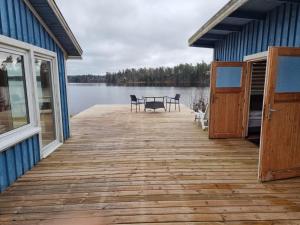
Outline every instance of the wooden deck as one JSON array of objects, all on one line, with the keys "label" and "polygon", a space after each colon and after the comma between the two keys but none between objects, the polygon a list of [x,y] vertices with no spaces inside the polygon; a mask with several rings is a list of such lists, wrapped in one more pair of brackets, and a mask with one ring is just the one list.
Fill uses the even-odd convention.
[{"label": "wooden deck", "polygon": [[72,118],[72,138],[59,149],[20,179],[4,193],[0,197],[0,224],[49,225],[97,225],[118,224],[203,225],[226,224],[300,224],[300,178],[261,184],[257,180],[258,148],[244,140],[208,140],[207,133],[202,131],[193,121],[193,114],[185,107],[182,112],[140,113],[130,113],[128,106],[96,106]]}]

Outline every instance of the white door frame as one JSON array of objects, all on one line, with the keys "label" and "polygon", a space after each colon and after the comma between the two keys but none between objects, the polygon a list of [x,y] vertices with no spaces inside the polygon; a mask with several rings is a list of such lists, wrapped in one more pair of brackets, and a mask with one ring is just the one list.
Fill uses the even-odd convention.
[{"label": "white door frame", "polygon": [[[248,98],[248,104],[246,120],[244,132],[244,137],[247,137],[248,135],[249,116],[250,110],[250,102],[251,94],[249,88],[251,88],[252,82],[252,68],[251,70],[247,70],[247,75],[249,76],[250,82],[248,87],[246,87],[246,92],[248,95],[249,96],[244,96]],[[244,58],[244,62],[250,63],[258,61],[266,60],[268,64],[268,51],[263,51],[265,52],[261,52],[254,54],[245,56]],[[262,120],[261,122],[261,128],[262,126]],[[247,67],[248,69],[248,64]],[[266,80],[266,75],[265,78]]]},{"label": "white door frame", "polygon": [[[62,114],[61,110],[60,93],[59,73],[58,72],[57,58],[56,54],[50,54],[49,56],[49,52],[34,51],[32,59],[34,60],[36,59],[40,59],[45,60],[50,62],[51,66],[51,75],[53,102],[54,113],[55,123],[55,130],[56,140],[55,140],[49,144],[43,147],[42,146],[42,135],[40,132],[39,138],[41,149],[41,158],[45,158],[46,157],[58,148],[63,142]],[[39,106],[37,103],[37,106],[38,124],[41,128],[40,111]],[[36,79],[33,79],[35,80],[35,85],[34,83],[36,95],[36,102],[39,103],[37,85]],[[36,74],[34,72],[34,77],[36,78]],[[34,67],[34,63],[33,61],[32,66]],[[34,69],[35,72],[35,68],[32,69]]]}]

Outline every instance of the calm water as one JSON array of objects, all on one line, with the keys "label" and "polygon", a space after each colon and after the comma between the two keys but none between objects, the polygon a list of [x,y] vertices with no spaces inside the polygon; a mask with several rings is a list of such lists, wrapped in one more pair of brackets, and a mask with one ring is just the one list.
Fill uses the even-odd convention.
[{"label": "calm water", "polygon": [[71,83],[69,85],[70,107],[70,112],[72,116],[96,104],[129,104],[130,100],[129,95],[134,93],[137,97],[148,96],[173,96],[177,93],[181,94],[181,103],[185,104],[186,106],[191,107],[193,102],[200,97],[207,98],[209,90],[209,88],[183,87],[140,87],[130,86],[132,87],[124,86],[108,86],[105,84],[77,84]]}]

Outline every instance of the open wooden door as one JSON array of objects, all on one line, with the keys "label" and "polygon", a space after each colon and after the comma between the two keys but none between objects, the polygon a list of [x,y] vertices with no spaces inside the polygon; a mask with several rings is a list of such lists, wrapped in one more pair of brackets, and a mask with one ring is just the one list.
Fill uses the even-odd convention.
[{"label": "open wooden door", "polygon": [[240,62],[213,62],[211,70],[211,91],[210,102],[209,125],[209,138],[234,138],[243,137],[243,115],[245,92],[246,68],[246,63]]},{"label": "open wooden door", "polygon": [[260,150],[259,177],[261,181],[266,181],[300,176],[300,48],[272,47],[269,50],[267,71],[266,78],[266,85],[264,97],[264,103],[262,129]]}]

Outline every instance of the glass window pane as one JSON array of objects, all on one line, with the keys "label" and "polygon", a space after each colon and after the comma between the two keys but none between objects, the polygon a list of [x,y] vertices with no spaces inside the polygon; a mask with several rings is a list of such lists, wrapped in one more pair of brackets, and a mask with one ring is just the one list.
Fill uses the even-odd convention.
[{"label": "glass window pane", "polygon": [[242,68],[240,67],[218,67],[217,70],[216,87],[219,88],[242,87],[241,86],[241,82]]},{"label": "glass window pane", "polygon": [[23,126],[29,123],[28,104],[27,104],[25,79],[24,62],[23,56],[19,55],[12,54],[0,51],[0,134],[2,134],[12,130]]},{"label": "glass window pane", "polygon": [[36,59],[35,62],[36,75],[39,101],[40,119],[42,132],[41,137],[42,135],[42,145],[43,147],[54,141],[56,139],[55,126],[54,110],[53,97],[52,83],[51,70],[51,62],[44,60]]},{"label": "glass window pane", "polygon": [[276,92],[279,93],[283,93],[300,92],[300,57],[292,56],[280,56],[278,59],[278,71],[276,85]]}]

